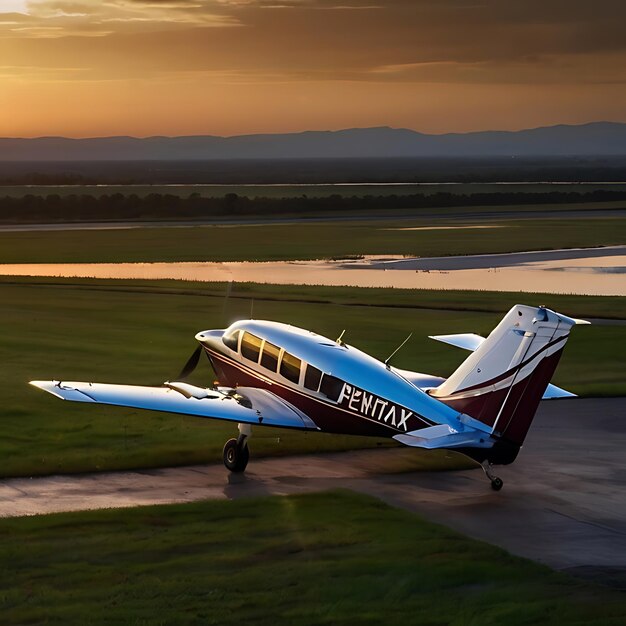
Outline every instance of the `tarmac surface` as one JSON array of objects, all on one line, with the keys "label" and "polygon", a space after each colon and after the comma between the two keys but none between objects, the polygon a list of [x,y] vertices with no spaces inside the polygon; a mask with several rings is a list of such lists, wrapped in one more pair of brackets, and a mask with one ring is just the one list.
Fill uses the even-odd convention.
[{"label": "tarmac surface", "polygon": [[245,475],[230,475],[222,465],[215,465],[82,475],[0,480],[0,518],[53,512],[191,501],[208,498],[225,499],[301,493],[342,487],[373,495],[392,505],[405,508],[472,537],[500,546],[512,553],[619,588],[626,588],[626,398],[557,400],[542,403],[524,447],[514,465],[495,468],[506,484],[501,492],[494,492],[481,470],[437,472],[414,471],[417,451],[402,447],[307,456],[254,459],[254,437],[251,441],[252,458]]}]

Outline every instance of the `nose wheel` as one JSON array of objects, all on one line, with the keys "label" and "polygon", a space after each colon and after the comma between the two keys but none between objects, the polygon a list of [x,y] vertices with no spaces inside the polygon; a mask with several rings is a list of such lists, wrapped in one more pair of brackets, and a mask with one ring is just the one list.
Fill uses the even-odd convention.
[{"label": "nose wheel", "polygon": [[503,483],[502,479],[495,475],[492,471],[492,464],[486,460],[481,463],[481,466],[487,477],[491,483],[491,488],[495,491],[500,491],[502,488],[504,483]]}]

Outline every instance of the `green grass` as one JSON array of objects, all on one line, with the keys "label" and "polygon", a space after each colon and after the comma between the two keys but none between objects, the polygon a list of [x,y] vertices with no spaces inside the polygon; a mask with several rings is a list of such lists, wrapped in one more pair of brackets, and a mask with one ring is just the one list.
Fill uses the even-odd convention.
[{"label": "green grass", "polygon": [[343,491],[319,494],[76,513],[0,520],[0,612],[3,624],[265,624],[410,624],[482,626],[542,624],[623,625],[626,597],[618,592],[585,583],[431,523],[405,511],[394,509],[372,498]]},{"label": "green grass", "polygon": [[389,229],[442,224],[441,220],[352,221],[254,225],[145,228],[126,230],[32,232],[0,232],[0,263],[87,262],[215,261],[308,259],[367,254],[385,254],[423,256],[510,252],[532,250],[624,244],[626,240],[626,218],[533,219],[488,222],[503,228],[460,230],[434,230],[411,231]]},{"label": "green grass", "polygon": [[[415,335],[393,360],[398,367],[447,376],[466,357],[464,352],[429,340],[426,335],[459,332],[489,333],[514,301],[541,302],[574,316],[613,314],[626,319],[624,299],[510,294],[435,292],[301,287],[237,286],[227,301],[217,284],[204,289],[192,283],[38,279],[5,279],[0,282],[0,326],[0,360],[4,364],[2,400],[0,407],[0,476],[23,475],[219,462],[223,443],[236,432],[232,424],[188,417],[62,402],[25,384],[32,379],[88,380],[154,385],[175,377],[195,346],[194,333],[203,329],[223,327],[236,318],[249,317],[252,300],[255,318],[289,322],[335,338],[346,328],[345,340],[378,358],[386,358],[411,330]],[[574,331],[553,382],[584,395],[625,395],[622,347],[626,339],[626,326],[583,326]],[[379,445],[379,440],[257,428],[251,443],[253,457]],[[191,381],[206,386],[214,377],[205,361]],[[424,464],[441,461],[424,453]]]}]

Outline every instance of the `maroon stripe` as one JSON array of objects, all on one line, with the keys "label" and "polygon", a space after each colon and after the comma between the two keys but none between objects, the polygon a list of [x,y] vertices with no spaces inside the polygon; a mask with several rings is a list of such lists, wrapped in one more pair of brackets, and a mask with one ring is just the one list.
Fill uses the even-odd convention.
[{"label": "maroon stripe", "polygon": [[539,355],[558,343],[558,342],[568,339],[569,333],[555,340],[551,341],[533,355],[524,361],[503,373],[491,379],[465,388],[464,389],[455,391],[450,397],[463,393],[491,385],[501,381],[514,374],[533,360]]},{"label": "maroon stripe", "polygon": [[339,406],[282,385],[274,381],[270,382],[259,378],[255,371],[223,354],[216,351],[212,351],[204,346],[207,353],[221,383],[234,388],[242,386],[248,386],[270,390],[277,395],[291,403],[313,420],[323,431],[332,433],[387,437],[406,432],[430,426],[432,422],[427,421],[413,411],[413,415],[407,422],[407,431],[401,430],[360,414],[354,413]]},{"label": "maroon stripe", "polygon": [[563,352],[563,348],[552,355],[543,359],[531,376],[517,385],[519,389],[514,400],[512,394],[508,399],[496,427],[503,437],[520,445],[522,444],[528,431],[540,402],[559,362]]},{"label": "maroon stripe", "polygon": [[449,406],[461,412],[469,415],[489,426],[493,426],[500,414],[496,428],[500,436],[518,445],[522,445],[540,402],[560,359],[563,349],[563,348],[542,360],[529,376],[507,388],[488,392],[468,398],[449,399],[442,400]]}]

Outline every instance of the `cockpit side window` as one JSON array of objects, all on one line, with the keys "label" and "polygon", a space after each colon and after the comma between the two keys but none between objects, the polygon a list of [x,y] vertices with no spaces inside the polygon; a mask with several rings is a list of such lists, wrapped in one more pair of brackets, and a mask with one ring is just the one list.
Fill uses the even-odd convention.
[{"label": "cockpit side window", "polygon": [[241,355],[254,362],[258,362],[262,339],[246,331],[243,335],[241,343]]},{"label": "cockpit side window", "polygon": [[288,380],[297,384],[299,380],[301,365],[301,360],[286,352],[284,352],[281,362],[280,369],[280,374]]},{"label": "cockpit side window", "polygon": [[273,372],[277,371],[280,348],[277,346],[267,341],[266,340],[263,349],[261,359],[261,365],[266,368]]},{"label": "cockpit side window", "polygon": [[310,364],[308,364],[306,368],[304,380],[304,386],[308,389],[314,391],[318,391],[322,374],[322,372],[317,368]]},{"label": "cockpit side window", "polygon": [[320,392],[322,393],[332,400],[336,401],[338,399],[344,384],[341,380],[331,375],[327,374],[323,374],[323,375],[320,387]]},{"label": "cockpit side window", "polygon": [[232,330],[223,334],[222,339],[223,343],[229,348],[234,351],[238,351],[238,343],[240,331],[238,330]]}]

